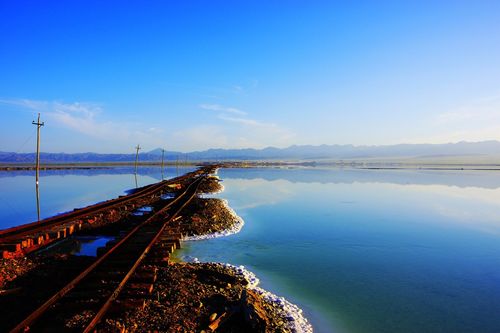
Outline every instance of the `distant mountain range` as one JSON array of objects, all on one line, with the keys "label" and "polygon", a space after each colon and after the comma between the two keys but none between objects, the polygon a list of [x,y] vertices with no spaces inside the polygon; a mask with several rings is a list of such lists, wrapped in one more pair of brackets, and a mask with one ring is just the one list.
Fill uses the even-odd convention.
[{"label": "distant mountain range", "polygon": [[[489,156],[500,156],[500,141],[484,141],[482,142],[463,142],[443,144],[406,144],[375,146],[333,145],[321,145],[317,146],[307,145],[294,145],[287,148],[278,148],[270,147],[262,149],[212,149],[187,153],[172,151],[165,151],[165,161],[187,160],[206,161],[227,160],[250,161],[260,160],[271,161],[281,160],[292,161],[312,161],[348,159],[397,159],[420,158],[442,158],[466,156],[472,157]],[[135,154],[118,154],[76,153],[72,154],[62,153],[47,153],[43,152],[40,157],[42,163],[113,162],[131,162],[135,160]],[[0,152],[0,163],[28,163],[35,161],[35,153],[22,153]],[[153,162],[161,160],[162,150],[158,148],[148,152],[139,154],[140,161],[148,161]]]}]

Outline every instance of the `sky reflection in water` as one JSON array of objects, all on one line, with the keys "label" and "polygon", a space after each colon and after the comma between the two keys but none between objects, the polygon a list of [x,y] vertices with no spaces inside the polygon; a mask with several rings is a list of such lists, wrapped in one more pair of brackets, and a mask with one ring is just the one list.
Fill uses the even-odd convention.
[{"label": "sky reflection in water", "polygon": [[[194,256],[206,261],[218,261],[245,265],[259,276],[263,287],[288,298],[302,307],[315,327],[315,332],[500,332],[500,196],[500,173],[484,171],[362,170],[342,169],[260,169],[220,169],[226,190],[218,196],[225,198],[246,223],[240,234],[218,239],[187,243],[179,256]],[[44,217],[121,195],[135,185],[132,167],[105,170],[81,170],[41,172],[41,210]],[[0,172],[0,228],[36,220],[34,175],[29,172]],[[161,179],[160,170],[152,168],[139,170],[138,185],[143,186]],[[169,178],[176,175],[176,169],[169,169],[165,175]]]},{"label": "sky reflection in water", "polygon": [[219,171],[226,189],[220,196],[228,199],[230,204],[247,222],[240,234],[226,238],[188,244],[182,254],[199,258],[203,261],[219,261],[245,265],[262,279],[263,287],[285,296],[303,307],[318,332],[500,332],[500,227],[500,172],[451,171],[280,169],[230,170]]},{"label": "sky reflection in water", "polygon": [[[96,169],[54,170],[40,170],[40,197],[41,219],[98,202],[125,195],[127,190],[134,189],[136,185],[133,167],[122,167],[118,168]],[[35,221],[37,220],[35,181],[34,171],[1,171],[0,176],[0,229]],[[162,179],[161,171],[159,167],[152,168],[140,167],[137,176],[137,183],[139,187],[157,182]],[[177,176],[177,169],[173,167],[165,167],[164,178],[171,178]],[[194,169],[193,167],[183,168],[179,167],[178,173],[182,174]]]}]

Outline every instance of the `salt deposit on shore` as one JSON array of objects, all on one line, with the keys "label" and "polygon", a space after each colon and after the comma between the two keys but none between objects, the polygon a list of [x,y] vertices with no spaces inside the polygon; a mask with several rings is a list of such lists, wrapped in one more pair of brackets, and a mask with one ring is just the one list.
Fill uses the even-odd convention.
[{"label": "salt deposit on shore", "polygon": [[223,203],[224,207],[230,214],[235,221],[235,222],[230,228],[223,231],[220,231],[213,233],[202,235],[185,236],[183,239],[185,241],[195,241],[215,238],[227,236],[240,232],[244,224],[243,219],[237,215],[235,211],[229,206],[227,200],[221,199]]},{"label": "salt deposit on shore", "polygon": [[311,325],[303,315],[302,310],[296,305],[291,303],[284,298],[276,295],[257,286],[260,281],[252,272],[247,270],[244,266],[236,266],[229,264],[222,264],[227,268],[234,271],[236,275],[243,276],[248,283],[247,288],[252,289],[262,296],[263,300],[267,302],[274,307],[287,325],[291,332],[302,333],[312,333],[313,329]]},{"label": "salt deposit on shore", "polygon": [[[237,276],[241,276],[246,280],[248,284],[246,287],[254,291],[260,295],[262,300],[267,303],[272,307],[275,314],[279,316],[289,330],[294,333],[313,333],[313,327],[304,316],[302,310],[296,305],[290,302],[283,297],[280,297],[259,287],[260,280],[256,276],[254,273],[248,270],[243,266],[237,266],[225,263],[212,263],[220,265],[233,273]],[[189,257],[184,259],[194,263],[200,263],[198,258]]]},{"label": "salt deposit on shore", "polygon": [[210,194],[214,195],[212,194],[218,194],[222,193],[225,189],[224,185],[219,183],[220,188],[218,188],[220,189],[216,191]]},{"label": "salt deposit on shore", "polygon": [[[313,333],[313,327],[304,316],[302,310],[296,305],[288,301],[284,298],[258,287],[260,281],[255,274],[248,270],[243,266],[237,266],[229,264],[217,263],[231,271],[236,275],[242,276],[248,283],[247,288],[253,290],[261,296],[263,301],[267,302],[276,312],[281,318],[290,332],[299,333]],[[185,241],[193,241],[217,238],[231,235],[237,233],[242,229],[244,222],[229,205],[227,200],[222,199],[225,208],[229,211],[231,215],[236,221],[233,226],[229,229],[222,231],[204,235],[189,236],[184,238]],[[201,262],[196,258],[183,258],[195,263]],[[216,193],[220,193],[224,191],[224,187],[221,183],[220,188]],[[216,175],[217,169],[214,173]]]}]

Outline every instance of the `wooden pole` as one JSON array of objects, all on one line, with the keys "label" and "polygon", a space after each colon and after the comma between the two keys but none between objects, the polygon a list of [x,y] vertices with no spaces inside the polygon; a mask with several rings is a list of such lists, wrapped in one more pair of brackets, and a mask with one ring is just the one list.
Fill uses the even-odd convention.
[{"label": "wooden pole", "polygon": [[39,172],[40,152],[40,130],[41,126],[44,126],[44,122],[40,122],[40,113],[38,113],[38,117],[37,122],[33,121],[32,124],[37,126],[37,145],[36,164],[36,184],[40,183],[39,182]]},{"label": "wooden pole", "polygon": [[36,189],[37,211],[37,218],[39,222],[40,220],[40,210],[39,189],[39,178],[40,156],[40,130],[41,126],[44,126],[44,122],[40,122],[40,113],[38,113],[38,115],[37,122],[33,121],[32,120],[32,124],[37,126],[37,143],[36,164]]},{"label": "wooden pole", "polygon": [[138,165],[138,155],[139,151],[141,148],[139,144],[134,148],[136,148],[136,152],[135,167],[135,172],[137,175]]}]

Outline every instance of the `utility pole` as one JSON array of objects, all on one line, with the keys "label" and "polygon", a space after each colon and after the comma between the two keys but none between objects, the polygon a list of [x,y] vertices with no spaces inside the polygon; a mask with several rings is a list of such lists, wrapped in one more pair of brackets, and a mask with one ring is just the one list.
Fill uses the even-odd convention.
[{"label": "utility pole", "polygon": [[137,189],[138,187],[137,175],[138,167],[138,155],[139,151],[141,148],[139,144],[135,147],[136,151],[135,168],[134,176],[135,180],[135,185]]},{"label": "utility pole", "polygon": [[164,178],[164,174],[163,176],[164,168],[164,155],[165,151],[162,147],[162,154],[161,165],[161,169],[162,181]]},{"label": "utility pole", "polygon": [[39,172],[40,150],[40,130],[41,126],[44,126],[44,122],[40,122],[40,113],[38,113],[38,117],[37,122],[33,121],[32,120],[32,124],[37,126],[37,144],[36,165],[36,188],[37,210],[37,216],[39,222],[40,220],[40,210],[39,189]]},{"label": "utility pole", "polygon": [[40,113],[38,113],[38,117],[37,122],[33,121],[32,120],[32,124],[37,126],[37,145],[36,164],[36,183],[38,186],[39,182],[39,171],[40,151],[40,130],[41,126],[44,126],[44,122],[40,122]]},{"label": "utility pole", "polygon": [[138,163],[138,155],[139,151],[141,148],[139,144],[134,148],[136,148],[136,152],[135,167],[135,172],[137,175]]}]

